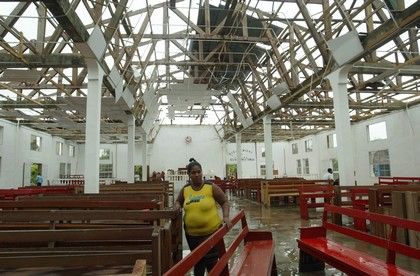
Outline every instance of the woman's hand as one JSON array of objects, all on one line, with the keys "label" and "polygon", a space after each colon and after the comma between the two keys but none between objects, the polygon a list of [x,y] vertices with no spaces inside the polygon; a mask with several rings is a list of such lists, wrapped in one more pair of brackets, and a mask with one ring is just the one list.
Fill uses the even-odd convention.
[{"label": "woman's hand", "polygon": [[229,218],[230,217],[225,217],[223,218],[223,222],[227,227],[228,229],[232,228],[233,225],[232,224]]},{"label": "woman's hand", "polygon": [[181,205],[177,200],[174,204],[174,210],[180,212],[181,210]]}]

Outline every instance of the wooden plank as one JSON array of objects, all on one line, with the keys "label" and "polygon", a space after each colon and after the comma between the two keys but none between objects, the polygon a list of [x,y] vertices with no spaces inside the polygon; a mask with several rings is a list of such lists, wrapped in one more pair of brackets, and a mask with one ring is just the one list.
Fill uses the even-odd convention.
[{"label": "wooden plank", "polygon": [[146,276],[146,260],[142,259],[143,260],[136,260],[136,262],[132,271],[132,274],[130,275],[137,276]]},{"label": "wooden plank", "polygon": [[16,231],[0,231],[1,241],[3,243],[14,243],[18,242],[22,243],[27,242],[40,242],[60,241],[64,242],[75,241],[115,240],[139,239],[150,236],[154,229],[150,227],[131,227],[129,228],[120,228],[98,229],[74,229],[52,230],[38,230]]},{"label": "wooden plank", "polygon": [[112,210],[112,213],[108,210],[0,210],[0,220],[2,223],[9,222],[32,222],[55,221],[92,221],[109,220],[107,221],[115,220],[122,221],[132,220],[137,221],[141,220],[146,221],[155,221],[161,219],[174,219],[179,215],[177,211],[169,210]]},{"label": "wooden plank", "polygon": [[[406,198],[406,206],[407,218],[413,220],[420,221],[420,206],[419,208],[420,200],[420,192],[405,192]],[[415,231],[409,230],[408,233],[410,246],[417,248],[420,248],[420,233]]]},{"label": "wooden plank", "polygon": [[133,264],[138,259],[145,259],[151,262],[152,261],[150,251],[142,251],[140,250],[136,252],[124,253],[119,252],[115,253],[102,253],[86,255],[88,254],[70,255],[56,255],[34,256],[10,257],[0,257],[0,267],[5,269],[31,267],[65,267],[88,266],[118,265]]},{"label": "wooden plank", "polygon": [[[407,218],[406,202],[405,197],[406,199],[406,195],[405,192],[397,191],[393,191],[392,194],[392,202],[391,215],[401,218]],[[409,244],[408,237],[408,232],[406,229],[398,228],[397,231],[397,241],[404,244]]]}]

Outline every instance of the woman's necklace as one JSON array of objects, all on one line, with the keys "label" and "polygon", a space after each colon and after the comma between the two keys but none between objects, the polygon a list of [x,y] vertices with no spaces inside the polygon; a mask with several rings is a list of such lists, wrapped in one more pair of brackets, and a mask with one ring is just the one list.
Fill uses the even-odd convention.
[{"label": "woman's necklace", "polygon": [[197,186],[193,184],[191,186],[193,190],[197,191],[201,190],[202,186],[203,188],[204,182],[203,182],[198,186]]}]

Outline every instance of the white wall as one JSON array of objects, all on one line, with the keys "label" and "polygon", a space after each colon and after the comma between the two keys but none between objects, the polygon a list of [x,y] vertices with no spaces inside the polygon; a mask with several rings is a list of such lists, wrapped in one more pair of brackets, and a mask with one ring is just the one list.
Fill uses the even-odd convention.
[{"label": "white wall", "polygon": [[[153,142],[148,144],[148,155],[150,170],[150,174],[154,171],[164,171],[171,169],[185,168],[188,163],[189,158],[194,157],[203,167],[203,173],[213,175],[224,176],[225,167],[223,146],[213,126],[161,126],[158,134]],[[127,176],[127,144],[101,144],[100,148],[111,149],[114,175],[116,179],[124,180]],[[135,146],[134,165],[143,165],[142,154],[142,142],[136,142]],[[83,174],[84,170],[84,145],[80,145],[81,159],[78,173]],[[184,141],[187,135],[193,139],[189,144]]]},{"label": "white wall", "polygon": [[[370,176],[369,151],[388,149],[390,157],[391,176],[420,176],[420,107],[415,107],[410,109],[393,113],[352,125],[352,129],[355,152],[355,161],[356,179],[359,185],[366,185],[375,183],[378,178]],[[0,119],[0,126],[3,126],[3,142],[0,146],[1,165],[0,172],[0,188],[21,186],[23,182],[23,164],[42,163],[44,168],[44,175],[46,180],[59,178],[59,162],[72,163],[72,174],[84,174],[84,145],[76,145],[76,158],[68,157],[68,146],[71,142],[25,127]],[[204,173],[225,177],[225,164],[236,164],[236,147],[234,143],[222,144],[213,126],[161,126],[153,144],[149,145],[150,172],[185,167],[189,158],[193,157],[202,164]],[[326,136],[335,132],[330,131],[289,142],[273,142],[273,159],[274,169],[279,171],[279,175],[296,175],[296,160],[308,158],[310,165],[310,173],[322,176],[330,165],[330,159],[336,158],[336,149],[327,149]],[[263,143],[243,143],[243,177],[254,177],[259,175],[260,164],[266,164],[262,155]],[[127,175],[127,144],[107,144],[100,147],[111,149],[114,177],[118,179],[125,179]],[[388,139],[369,142],[367,135],[367,125],[385,120],[387,127]],[[42,136],[42,152],[30,151],[30,142],[31,134]],[[135,143],[135,165],[143,164],[141,143]],[[65,142],[64,152],[62,156],[57,156],[55,152],[56,140]],[[313,152],[305,152],[304,142],[308,139],[313,139]],[[291,146],[294,142],[298,143],[299,154],[292,154]],[[192,142],[188,144],[184,141],[186,136],[192,136]]]},{"label": "white wall", "polygon": [[[355,154],[355,162],[356,180],[359,185],[370,185],[377,182],[377,177],[372,177],[370,173],[369,156],[369,151],[385,150],[386,148],[389,152],[391,172],[391,176],[420,176],[420,107],[415,107],[410,109],[381,116],[352,125],[352,131]],[[322,177],[328,167],[330,167],[330,159],[337,158],[336,149],[327,148],[327,135],[334,133],[334,131],[328,131],[312,136],[313,140],[313,153],[304,153],[304,141],[310,138],[309,137],[289,142],[286,147],[287,162],[287,173],[290,175],[296,174],[296,159],[309,158],[311,173],[317,173]],[[368,137],[367,126],[374,123],[382,122],[386,121],[387,133],[387,139],[383,140],[368,141]],[[298,143],[299,150],[299,154],[292,154],[291,143]]]},{"label": "white wall", "polygon": [[[44,177],[44,186],[50,180],[59,178],[59,163],[71,163],[72,175],[76,171],[77,161],[77,144],[62,139],[58,137],[54,137],[46,133],[42,132],[4,120],[0,120],[0,124],[3,128],[3,142],[0,146],[1,165],[0,172],[0,188],[11,188],[30,185],[30,167],[32,163],[38,163],[42,164],[42,173]],[[33,151],[30,149],[31,135],[35,135],[41,137],[41,151]],[[63,153],[60,157],[56,153],[56,141],[63,142]],[[76,157],[69,157],[69,144],[75,146],[76,153]]]}]

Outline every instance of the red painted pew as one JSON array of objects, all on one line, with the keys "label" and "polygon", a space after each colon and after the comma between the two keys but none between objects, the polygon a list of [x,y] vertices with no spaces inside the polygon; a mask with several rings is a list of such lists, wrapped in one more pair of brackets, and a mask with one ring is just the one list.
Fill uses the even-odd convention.
[{"label": "red painted pew", "polygon": [[47,195],[72,194],[76,193],[75,192],[75,186],[48,186],[44,187],[23,187],[16,189],[0,189],[0,201],[1,199],[8,200],[14,200],[16,197],[21,196]]},{"label": "red painted pew", "polygon": [[[420,221],[408,220],[390,216],[372,213],[350,208],[340,207],[328,204],[325,204],[322,226],[316,227],[300,228],[300,237],[297,241],[300,252],[299,272],[309,272],[323,270],[325,267],[325,262],[349,275],[419,275],[403,269],[395,265],[396,254],[401,254],[415,259],[420,260],[420,249],[408,246],[396,241],[397,228],[407,229],[420,232]],[[388,238],[384,238],[343,226],[327,222],[328,214],[339,214],[364,220],[368,219],[372,222],[378,222],[389,225],[391,229],[391,233]],[[365,253],[345,246],[337,242],[328,239],[326,235],[327,231],[333,231],[368,243],[386,249],[386,261],[369,255]]]},{"label": "red painted pew", "polygon": [[411,184],[420,183],[420,177],[378,177],[378,184],[381,185],[406,185]]},{"label": "red painted pew", "polygon": [[[226,248],[223,237],[231,230],[224,226],[218,230],[203,243],[164,274],[164,276],[174,276],[185,275],[209,250],[215,246],[219,247],[219,261],[207,275],[212,276],[220,275],[224,276],[233,275],[277,275],[274,251],[275,247],[271,232],[265,231],[250,231],[247,224],[244,211],[242,209],[232,220],[232,226],[241,221],[241,229],[238,234],[232,242],[229,247]],[[244,245],[243,249],[232,268],[228,268],[229,260],[243,241]]]},{"label": "red painted pew", "polygon": [[[331,185],[316,185],[312,186],[303,186],[298,188],[299,192],[299,198],[300,214],[302,219],[308,220],[309,218],[308,208],[324,207],[324,202],[330,202],[334,194],[334,187]],[[316,198],[323,198],[323,202],[316,202]],[[310,200],[310,202],[307,201]]]}]

